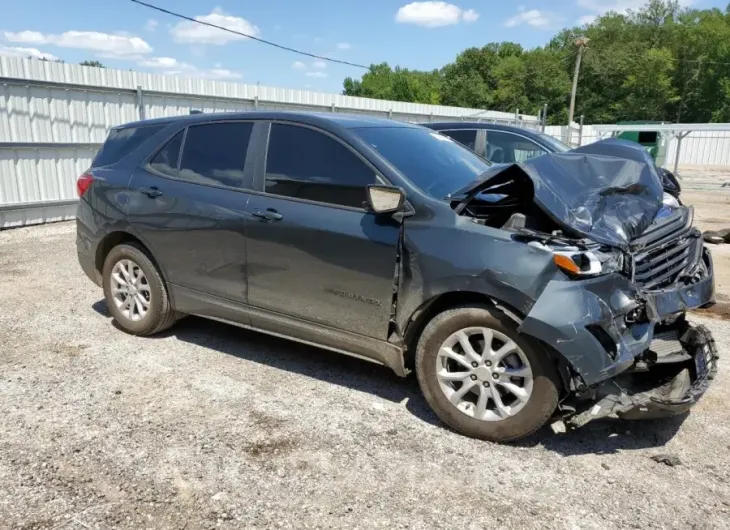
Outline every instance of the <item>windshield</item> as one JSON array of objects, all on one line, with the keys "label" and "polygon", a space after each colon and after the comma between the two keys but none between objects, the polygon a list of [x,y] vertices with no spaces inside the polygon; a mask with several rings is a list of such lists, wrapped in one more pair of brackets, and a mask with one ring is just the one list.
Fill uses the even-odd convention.
[{"label": "windshield", "polygon": [[554,151],[559,153],[568,151],[572,149],[572,147],[553,137],[547,134],[543,133],[539,133],[544,142],[548,144]]},{"label": "windshield", "polygon": [[381,154],[407,178],[416,186],[432,197],[441,199],[473,182],[490,167],[490,163],[450,138],[426,128],[396,127],[356,128],[357,134]]}]

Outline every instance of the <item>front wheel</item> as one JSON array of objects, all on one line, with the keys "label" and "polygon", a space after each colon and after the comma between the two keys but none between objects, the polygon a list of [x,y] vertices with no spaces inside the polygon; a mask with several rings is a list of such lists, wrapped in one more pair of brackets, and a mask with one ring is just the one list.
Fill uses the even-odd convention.
[{"label": "front wheel", "polygon": [[172,309],[165,284],[156,266],[142,247],[131,243],[118,245],[111,250],[106,258],[102,274],[104,293],[108,309],[119,326],[126,332],[137,335],[152,335],[173,326],[179,315]]},{"label": "front wheel", "polygon": [[439,418],[456,431],[477,438],[498,442],[507,442],[528,436],[544,425],[556,409],[559,395],[556,372],[546,355],[533,347],[528,340],[519,334],[511,321],[496,311],[484,306],[468,306],[448,310],[436,316],[425,328],[418,343],[416,355],[416,372],[420,387],[426,400]]}]

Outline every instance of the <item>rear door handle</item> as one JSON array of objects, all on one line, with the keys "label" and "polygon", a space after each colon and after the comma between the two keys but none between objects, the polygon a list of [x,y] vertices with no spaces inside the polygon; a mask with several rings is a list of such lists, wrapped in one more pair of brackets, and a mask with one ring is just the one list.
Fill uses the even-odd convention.
[{"label": "rear door handle", "polygon": [[275,209],[270,208],[266,210],[257,209],[252,212],[252,215],[263,220],[268,221],[278,221],[283,219],[283,215],[279,213]]},{"label": "rear door handle", "polygon": [[146,195],[151,198],[155,198],[161,196],[162,192],[156,187],[145,187],[138,189],[141,193]]}]

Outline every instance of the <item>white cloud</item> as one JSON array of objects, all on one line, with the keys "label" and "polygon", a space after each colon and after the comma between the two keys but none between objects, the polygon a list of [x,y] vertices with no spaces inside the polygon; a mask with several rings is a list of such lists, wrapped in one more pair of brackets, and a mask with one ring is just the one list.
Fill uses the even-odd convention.
[{"label": "white cloud", "polygon": [[189,69],[194,70],[193,66],[186,63],[179,62],[177,59],[169,57],[153,57],[141,61],[137,64],[141,66],[153,68],[169,69],[173,68],[177,70],[182,70]]},{"label": "white cloud", "polygon": [[464,11],[462,15],[462,18],[465,23],[472,23],[477,21],[480,16],[478,12],[477,12],[473,9],[469,9],[465,11]]},{"label": "white cloud", "polygon": [[412,2],[399,8],[395,16],[395,20],[400,23],[412,24],[432,28],[458,24],[461,21],[468,23],[474,22],[478,19],[479,15],[474,9],[463,10],[456,5],[441,1],[422,1],[418,2]]},{"label": "white cloud", "polygon": [[[170,32],[176,42],[185,43],[224,45],[233,41],[248,40],[245,36],[228,32],[221,29],[200,24],[189,21],[183,21],[173,27]],[[237,32],[257,37],[261,34],[259,28],[243,18],[224,13],[220,8],[216,6],[210,14],[193,17],[197,20],[223,27]]]},{"label": "white cloud", "polygon": [[183,62],[171,57],[152,57],[138,62],[139,66],[163,70],[163,73],[169,75],[185,75],[191,77],[195,77],[222,80],[243,78],[241,74],[222,67],[222,63],[215,63],[214,68],[208,69],[199,69],[193,65]]},{"label": "white cloud", "polygon": [[0,56],[6,56],[26,58],[44,59],[54,61],[59,58],[49,53],[42,52],[36,48],[14,47],[9,47],[0,45]]},{"label": "white cloud", "polygon": [[305,76],[317,78],[323,78],[328,77],[328,74],[323,71],[327,68],[327,62],[323,60],[319,59],[307,64],[301,61],[297,61],[292,64],[292,68],[303,71]]},{"label": "white cloud", "polygon": [[339,42],[341,43],[337,43],[336,47],[340,50],[348,50],[352,47],[351,46],[349,43],[345,42]]},{"label": "white cloud", "polygon": [[536,10],[537,9],[525,10],[521,7],[518,14],[508,19],[504,25],[509,28],[515,27],[524,24],[540,29],[546,29],[552,26],[556,19],[555,15],[553,13]]},{"label": "white cloud", "polygon": [[205,70],[201,72],[201,77],[210,78],[208,79],[226,80],[239,79],[243,77],[240,73],[235,72],[228,69],[218,68],[213,69]]},{"label": "white cloud", "polygon": [[[647,4],[646,0],[577,0],[577,5],[598,15],[611,11],[623,14],[630,10],[637,10]],[[685,7],[695,3],[695,0],[679,0],[680,6]]]},{"label": "white cloud", "polygon": [[597,16],[598,15],[587,15],[580,17],[578,20],[578,24],[582,26],[583,25],[587,25],[592,23],[596,20]]},{"label": "white cloud", "polygon": [[145,25],[145,29],[148,31],[153,32],[155,31],[159,24],[158,20],[152,19],[148,19]]},{"label": "white cloud", "polygon": [[89,31],[69,31],[56,35],[30,31],[23,31],[18,33],[4,32],[4,39],[11,42],[40,45],[49,44],[61,47],[89,50],[95,52],[99,57],[122,58],[131,58],[151,53],[153,49],[147,42],[140,38],[124,34],[112,34]]},{"label": "white cloud", "polygon": [[48,44],[48,38],[40,32],[32,31],[23,31],[15,33],[5,31],[3,34],[5,40],[12,42],[31,44]]}]

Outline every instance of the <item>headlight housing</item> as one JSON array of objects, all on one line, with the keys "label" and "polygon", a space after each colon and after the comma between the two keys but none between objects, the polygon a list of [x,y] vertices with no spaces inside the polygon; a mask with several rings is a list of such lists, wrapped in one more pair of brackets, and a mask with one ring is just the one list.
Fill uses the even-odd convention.
[{"label": "headlight housing", "polygon": [[663,201],[662,201],[664,205],[674,208],[679,208],[680,205],[678,201],[675,197],[670,194],[666,192],[664,192],[663,197]]},{"label": "headlight housing", "polygon": [[627,264],[623,252],[614,249],[598,247],[589,250],[571,246],[549,246],[538,243],[538,245],[552,253],[555,264],[571,278],[584,278],[624,271]]}]

